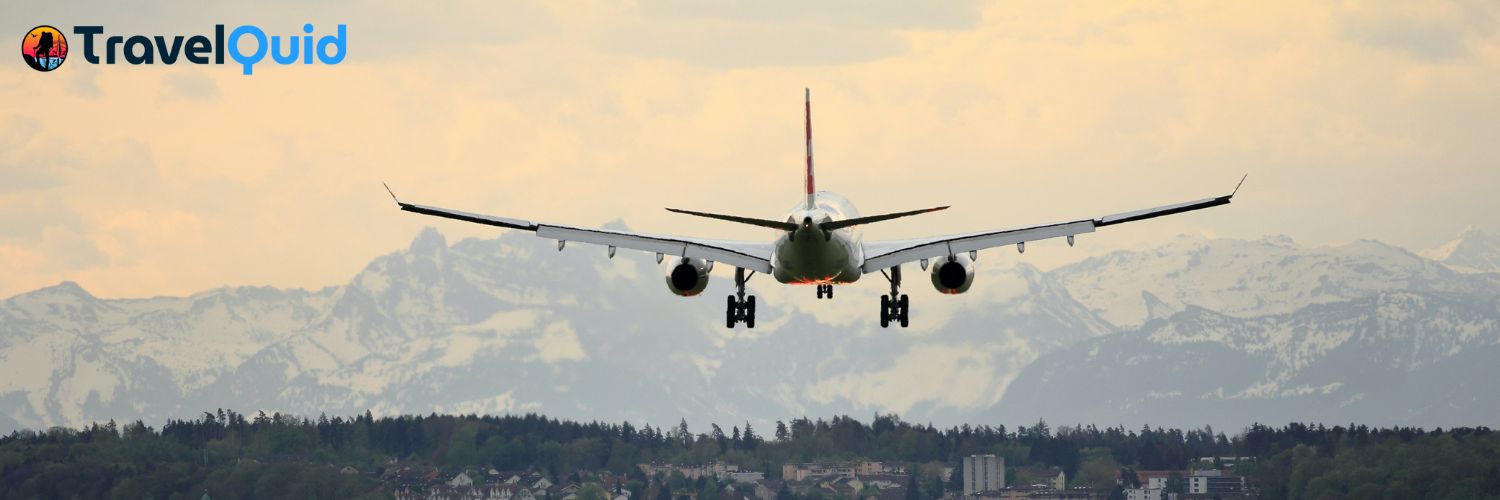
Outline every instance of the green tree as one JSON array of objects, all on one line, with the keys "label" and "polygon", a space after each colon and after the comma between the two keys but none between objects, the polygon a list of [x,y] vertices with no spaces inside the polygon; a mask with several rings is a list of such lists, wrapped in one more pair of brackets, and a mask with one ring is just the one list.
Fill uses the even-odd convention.
[{"label": "green tree", "polygon": [[576,499],[581,500],[605,500],[609,497],[599,483],[593,482],[587,482],[578,491]]},{"label": "green tree", "polygon": [[953,468],[950,478],[949,490],[964,493],[964,482],[963,461],[961,458],[959,465]]}]

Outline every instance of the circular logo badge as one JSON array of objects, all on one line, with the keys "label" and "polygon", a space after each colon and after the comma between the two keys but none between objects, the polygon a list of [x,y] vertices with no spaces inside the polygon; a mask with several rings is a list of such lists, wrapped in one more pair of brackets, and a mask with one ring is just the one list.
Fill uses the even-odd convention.
[{"label": "circular logo badge", "polygon": [[31,29],[22,40],[22,55],[28,66],[35,70],[44,72],[51,71],[59,67],[67,57],[68,51],[68,44],[62,33],[52,26],[42,25]]}]

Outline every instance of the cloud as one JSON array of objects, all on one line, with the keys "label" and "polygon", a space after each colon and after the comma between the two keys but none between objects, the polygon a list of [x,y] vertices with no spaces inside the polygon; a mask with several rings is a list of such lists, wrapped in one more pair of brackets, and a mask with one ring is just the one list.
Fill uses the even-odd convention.
[{"label": "cloud", "polygon": [[35,118],[25,116],[11,115],[4,118],[0,123],[0,150],[7,151],[12,151],[20,149],[28,145],[38,134],[41,129],[40,121]]},{"label": "cloud", "polygon": [[618,54],[679,60],[695,64],[716,67],[799,66],[833,65],[866,62],[903,53],[908,45],[895,33],[876,30],[841,30],[819,25],[776,25],[704,20],[690,23],[645,23],[641,25],[618,25],[600,30],[599,43],[604,49]]},{"label": "cloud", "polygon": [[1468,57],[1474,53],[1473,46],[1493,36],[1498,26],[1496,16],[1500,6],[1492,2],[1473,2],[1452,1],[1444,2],[1356,4],[1348,6],[1339,26],[1343,36],[1354,42],[1401,53],[1423,61],[1439,62]]},{"label": "cloud", "polygon": [[218,98],[221,94],[219,87],[215,81],[201,71],[195,70],[187,70],[183,71],[173,71],[165,76],[161,96],[163,100],[181,99],[202,100],[209,100]]},{"label": "cloud", "polygon": [[55,226],[46,230],[40,247],[47,256],[47,271],[60,272],[70,272],[103,266],[109,262],[108,258],[91,238],[77,232]]},{"label": "cloud", "polygon": [[56,197],[48,196],[12,196],[0,198],[0,244],[27,245],[35,245],[41,242],[47,229],[52,228],[60,228],[76,233],[82,230],[84,225],[80,216]]},{"label": "cloud", "polygon": [[569,20],[578,28],[593,34],[589,39],[598,49],[621,55],[669,59],[718,68],[808,66],[854,64],[904,54],[910,47],[904,32],[916,30],[956,30],[977,28],[982,15],[979,2],[964,1],[924,4],[901,2],[801,2],[785,1],[753,2],[737,1],[695,2],[671,0],[640,3],[637,9],[620,9],[610,15]]},{"label": "cloud", "polygon": [[90,71],[78,71],[73,73],[67,79],[67,88],[75,96],[90,98],[98,98],[103,95],[102,90],[98,84],[98,73]]},{"label": "cloud", "polygon": [[982,2],[965,0],[930,3],[918,3],[895,0],[862,1],[856,0],[839,0],[819,2],[805,2],[793,0],[770,0],[766,1],[732,0],[701,1],[687,0],[655,0],[640,3],[640,12],[647,17],[689,22],[710,19],[774,24],[805,23],[839,28],[908,30],[913,29],[970,29],[977,26],[982,16]]},{"label": "cloud", "polygon": [[59,156],[67,154],[56,137],[42,135],[42,122],[36,117],[12,115],[0,122],[0,180],[0,196],[12,193],[40,190],[64,184],[64,167],[59,161]]},{"label": "cloud", "polygon": [[[1250,179],[1232,207],[1112,228],[1080,240],[1078,248],[1040,245],[980,259],[1065,260],[1191,233],[1249,238],[1284,232],[1315,245],[1372,237],[1420,249],[1500,207],[1490,187],[1500,182],[1491,123],[1500,112],[1500,52],[1492,49],[1497,9],[1414,5],[1416,26],[1451,26],[1463,34],[1425,53],[1468,52],[1434,63],[1350,34],[1381,31],[1401,14],[1324,4],[1172,4],[1162,7],[1037,2],[912,4],[661,3],[573,5],[501,2],[450,3],[435,7],[390,1],[344,4],[274,1],[249,9],[230,4],[3,4],[6,17],[65,25],[99,23],[112,33],[193,34],[218,24],[258,23],[272,33],[350,22],[350,59],[340,66],[300,65],[243,78],[233,67],[102,66],[75,60],[49,75],[0,63],[0,86],[9,96],[0,128],[0,204],[42,216],[61,206],[79,219],[7,228],[11,255],[39,259],[9,262],[0,296],[56,283],[65,276],[25,270],[46,268],[48,230],[92,239],[111,263],[73,278],[101,296],[183,294],[228,283],[315,287],[344,281],[373,256],[401,246],[425,224],[456,237],[493,235],[493,229],[393,213],[379,182],[388,181],[405,199],[474,211],[582,226],[622,218],[641,231],[733,239],[769,239],[763,230],[665,214],[663,204],[776,218],[796,200],[802,150],[801,89],[812,86],[820,186],[847,194],[866,214],[952,203],[947,213],[868,226],[866,240],[964,232],[1109,213],[1219,194],[1248,170]],[[859,286],[879,293],[879,279]]]}]

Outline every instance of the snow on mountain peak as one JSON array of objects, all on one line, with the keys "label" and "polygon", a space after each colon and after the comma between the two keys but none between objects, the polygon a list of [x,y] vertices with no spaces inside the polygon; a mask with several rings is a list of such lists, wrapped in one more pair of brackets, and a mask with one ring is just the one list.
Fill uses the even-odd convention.
[{"label": "snow on mountain peak", "polygon": [[1142,325],[1151,315],[1141,292],[1148,292],[1160,300],[1158,305],[1177,310],[1189,304],[1233,315],[1257,315],[1287,313],[1310,304],[1333,302],[1371,295],[1375,291],[1404,289],[1450,291],[1495,290],[1495,282],[1457,277],[1453,271],[1400,248],[1369,239],[1337,246],[1309,248],[1296,245],[1286,238],[1270,237],[1257,240],[1215,239],[1178,239],[1156,248],[1115,252],[1058,268],[1052,272],[1078,300],[1115,325],[1128,328]]},{"label": "snow on mountain peak", "polygon": [[1442,263],[1452,269],[1467,273],[1500,272],[1500,236],[1482,230],[1470,224],[1456,238],[1436,247],[1419,252],[1422,256]]}]

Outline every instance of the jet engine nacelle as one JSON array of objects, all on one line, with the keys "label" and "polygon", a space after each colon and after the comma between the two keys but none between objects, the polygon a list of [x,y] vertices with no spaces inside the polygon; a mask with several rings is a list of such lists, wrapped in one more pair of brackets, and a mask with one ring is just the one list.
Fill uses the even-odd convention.
[{"label": "jet engine nacelle", "polygon": [[665,279],[668,289],[673,293],[680,296],[694,296],[702,292],[707,286],[709,279],[709,274],[713,266],[712,262],[703,259],[693,258],[679,258],[674,261],[669,261],[666,267]]},{"label": "jet engine nacelle", "polygon": [[931,277],[934,288],[938,291],[945,294],[958,294],[963,293],[969,289],[973,282],[975,273],[972,259],[966,254],[960,254],[953,257],[939,257],[931,266]]}]

